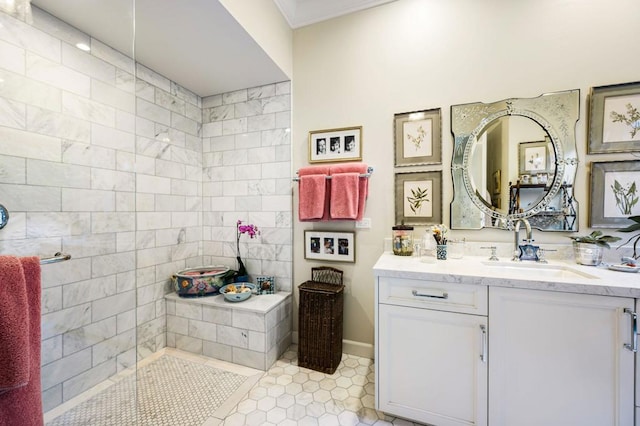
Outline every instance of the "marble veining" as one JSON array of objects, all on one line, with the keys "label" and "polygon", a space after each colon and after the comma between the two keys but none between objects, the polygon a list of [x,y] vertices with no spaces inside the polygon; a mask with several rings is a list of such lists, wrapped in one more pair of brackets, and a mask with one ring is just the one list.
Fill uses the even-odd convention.
[{"label": "marble veining", "polygon": [[253,132],[255,131],[272,130],[275,126],[275,114],[265,114],[261,115],[247,117],[247,123],[245,131]]},{"label": "marble veining", "polygon": [[170,85],[171,88],[170,93],[180,99],[188,102],[187,106],[190,104],[198,108],[198,111],[200,111],[202,107],[202,100],[199,96],[187,89],[176,83],[171,80]]},{"label": "marble veining", "polygon": [[186,116],[174,113],[171,113],[171,126],[176,129],[183,131],[188,134],[194,135],[198,135],[199,131],[199,126],[198,122],[187,117]]},{"label": "marble veining", "polygon": [[263,107],[262,103],[258,100],[248,100],[248,101],[235,104],[234,107],[234,117],[237,118],[251,116],[259,115],[265,112],[273,112],[271,111],[263,111]]},{"label": "marble veining", "polygon": [[145,81],[151,85],[159,88],[167,92],[171,92],[171,87],[170,80],[162,76],[154,71],[139,63],[136,63],[136,76],[140,79]]},{"label": "marble veining", "polygon": [[0,125],[10,127],[21,129],[26,129],[26,108],[25,104],[18,102],[9,100],[4,98],[0,98]]},{"label": "marble veining", "polygon": [[55,137],[84,142],[89,142],[91,128],[89,122],[74,117],[69,115],[49,111],[36,107],[27,107],[27,130],[37,133]]},{"label": "marble veining", "polygon": [[234,114],[234,105],[233,104],[229,105],[220,105],[205,109],[203,112],[203,116],[207,122],[214,122],[224,120],[232,119],[236,118]]},{"label": "marble veining", "polygon": [[[237,119],[224,120],[222,123],[222,131],[223,135],[227,135],[241,133],[246,132],[248,128],[247,125],[247,118],[241,118]],[[251,119],[255,117],[248,117]]]},{"label": "marble veining", "polygon": [[[249,330],[244,347],[232,347],[197,337],[213,337],[207,327],[195,322],[180,339],[166,334],[168,277],[181,268],[216,263],[235,264],[235,220],[248,218],[267,232],[279,225],[275,215],[291,216],[291,192],[276,198],[269,197],[291,184],[283,178],[264,179],[264,170],[291,166],[289,139],[270,142],[273,133],[283,135],[290,126],[290,85],[287,81],[203,98],[35,7],[33,27],[0,12],[0,79],[0,140],[0,191],[12,212],[12,219],[0,236],[2,253],[21,255],[50,255],[57,251],[70,251],[73,260],[43,268],[43,348],[47,351],[42,363],[49,378],[43,393],[44,407],[53,408],[87,387],[165,346],[170,341],[228,358],[263,364],[276,357],[273,346],[283,335],[280,326],[271,333]],[[279,252],[290,253],[290,240],[271,247],[261,243],[243,245],[244,255],[256,254],[247,260],[253,276],[269,270],[266,264]],[[272,269],[283,289],[291,290],[291,257],[282,256]],[[91,46],[91,53],[81,52],[72,46],[80,39]],[[221,240],[212,240],[211,225],[221,228]],[[257,130],[247,133],[250,116]],[[203,307],[204,322],[212,307]],[[226,184],[235,179],[242,181],[238,186]]]},{"label": "marble veining", "polygon": [[[62,105],[62,112],[73,116],[83,120],[90,121],[106,126],[115,126],[116,118],[116,112],[114,106],[105,105],[105,102],[92,101],[92,100],[75,95],[68,92],[63,92]],[[96,86],[95,82],[92,82],[92,89]],[[109,98],[109,96],[102,95],[102,98]]]},{"label": "marble veining", "polygon": [[291,109],[290,104],[290,97],[287,93],[287,95],[281,95],[268,98],[262,100],[262,104],[263,110],[265,114],[285,111],[289,111]]},{"label": "marble veining", "polygon": [[290,133],[285,129],[275,129],[262,132],[262,146],[285,145],[290,145]]},{"label": "marble veining", "polygon": [[247,100],[248,94],[247,90],[243,89],[244,90],[238,90],[236,91],[223,94],[222,97],[223,104],[231,104],[241,102],[243,102]]},{"label": "marble veining", "polygon": [[271,97],[276,95],[276,85],[272,84],[248,89],[248,99],[252,100],[253,99],[259,99],[267,97]]},{"label": "marble veining", "polygon": [[578,293],[627,297],[640,297],[640,283],[635,274],[612,271],[604,267],[585,266],[553,260],[548,262],[550,266],[568,267],[586,275],[558,276],[546,277],[541,273],[536,274],[534,269],[525,269],[490,267],[485,257],[466,256],[462,259],[451,259],[443,261],[422,262],[416,257],[396,256],[389,252],[384,252],[373,267],[375,276],[418,279],[426,279],[446,282],[507,287]]},{"label": "marble veining", "polygon": [[115,169],[116,159],[116,154],[115,150],[73,141],[64,140],[62,143],[62,162],[70,164],[77,164],[86,166],[97,167],[108,169]]}]

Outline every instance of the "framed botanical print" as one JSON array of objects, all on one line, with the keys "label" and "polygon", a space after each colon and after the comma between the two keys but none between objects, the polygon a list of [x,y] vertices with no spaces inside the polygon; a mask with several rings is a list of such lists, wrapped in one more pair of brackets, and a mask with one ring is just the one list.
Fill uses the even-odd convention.
[{"label": "framed botanical print", "polygon": [[395,124],[395,167],[432,164],[441,164],[441,109],[436,109],[395,114],[394,118]]},{"label": "framed botanical print", "polygon": [[617,228],[631,224],[627,217],[640,215],[640,195],[639,191],[640,183],[640,161],[618,161],[614,162],[591,162],[591,181],[590,226],[596,228]]},{"label": "framed botanical print", "polygon": [[519,170],[520,174],[528,174],[533,175],[539,173],[549,173],[554,171],[555,167],[554,161],[551,154],[553,149],[549,139],[544,141],[528,142],[521,142],[519,145]]},{"label": "framed botanical print", "polygon": [[395,199],[396,223],[403,223],[407,225],[415,225],[438,224],[442,222],[442,171],[429,171],[427,172],[395,173]]},{"label": "framed botanical print", "polygon": [[640,82],[634,82],[607,86],[593,87],[590,92],[590,107],[588,135],[588,154],[600,153],[640,151]]}]

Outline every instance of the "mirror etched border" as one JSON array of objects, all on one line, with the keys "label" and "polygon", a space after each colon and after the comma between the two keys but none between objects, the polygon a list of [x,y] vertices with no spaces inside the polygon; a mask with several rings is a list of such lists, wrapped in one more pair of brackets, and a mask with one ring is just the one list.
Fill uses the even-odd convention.
[{"label": "mirror etched border", "polygon": [[[451,229],[480,229],[484,227],[495,227],[511,229],[514,220],[534,216],[544,211],[554,197],[558,196],[560,187],[574,184],[578,161],[575,138],[575,126],[579,117],[579,89],[550,93],[534,98],[512,98],[490,103],[473,103],[451,106],[451,128],[454,138],[452,162],[452,176],[454,188],[454,197],[451,203]],[[539,124],[550,136],[556,159],[556,172],[547,192],[538,203],[528,210],[521,212],[506,214],[495,210],[475,193],[468,170],[474,141],[494,120],[510,116],[520,116],[529,118]],[[571,194],[569,202],[577,215],[577,203]],[[577,219],[571,231],[577,230]]]}]

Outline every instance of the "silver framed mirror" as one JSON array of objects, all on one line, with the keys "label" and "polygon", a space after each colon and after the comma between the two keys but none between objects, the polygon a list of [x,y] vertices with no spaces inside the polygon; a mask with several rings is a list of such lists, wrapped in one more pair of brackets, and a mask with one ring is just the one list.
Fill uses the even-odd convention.
[{"label": "silver framed mirror", "polygon": [[578,163],[575,138],[575,126],[579,116],[579,89],[545,94],[535,98],[512,98],[490,103],[472,103],[451,106],[451,127],[454,138],[454,150],[452,160],[452,174],[454,189],[454,198],[451,204],[451,229],[510,228],[516,219],[527,217],[532,226],[545,231],[578,231],[578,204],[573,195],[573,188]]}]

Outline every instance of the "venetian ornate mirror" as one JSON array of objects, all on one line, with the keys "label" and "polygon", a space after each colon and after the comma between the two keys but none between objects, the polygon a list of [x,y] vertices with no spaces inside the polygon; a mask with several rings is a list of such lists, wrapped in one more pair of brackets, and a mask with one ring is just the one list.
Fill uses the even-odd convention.
[{"label": "venetian ornate mirror", "polygon": [[454,137],[454,151],[452,161],[452,174],[454,186],[454,198],[451,204],[451,228],[456,229],[479,229],[485,227],[510,228],[515,219],[527,218],[533,227],[547,231],[578,231],[578,205],[573,196],[573,186],[578,163],[575,139],[575,127],[579,114],[579,89],[542,95],[536,98],[514,98],[491,103],[475,103],[451,106],[451,126]]}]

